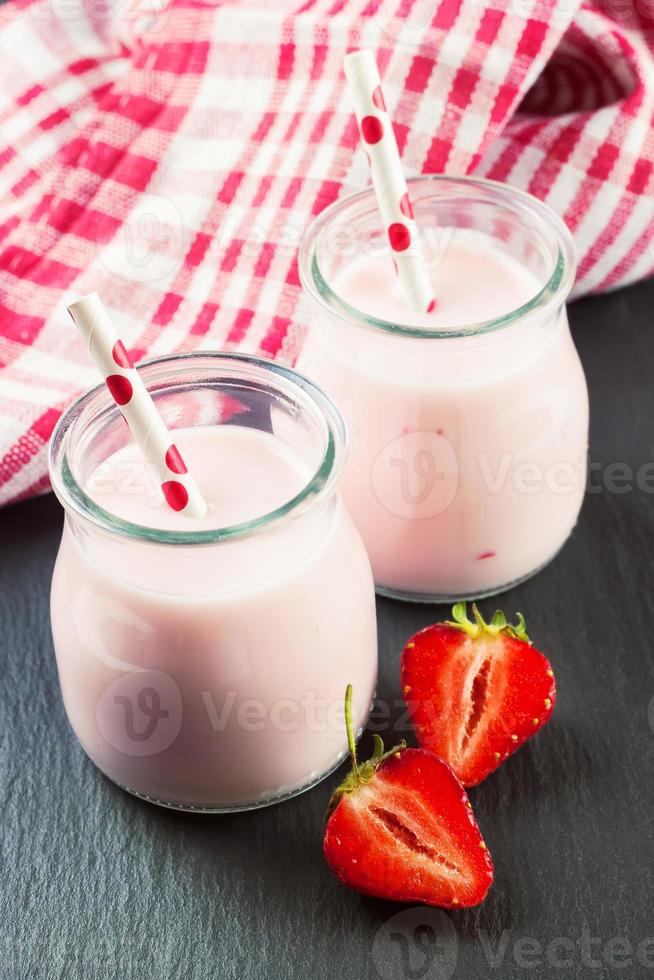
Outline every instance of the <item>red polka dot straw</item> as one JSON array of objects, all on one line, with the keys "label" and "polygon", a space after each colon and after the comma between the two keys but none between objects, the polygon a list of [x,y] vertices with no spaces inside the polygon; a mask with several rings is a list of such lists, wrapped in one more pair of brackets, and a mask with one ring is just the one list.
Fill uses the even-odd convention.
[{"label": "red polka dot straw", "polygon": [[413,310],[420,312],[431,311],[436,306],[433,289],[424,257],[391,121],[386,108],[375,58],[371,50],[361,50],[345,56],[344,67],[360,130],[370,162],[373,187],[395,261],[395,266],[406,304]]},{"label": "red polka dot straw", "polygon": [[172,509],[194,518],[203,517],[207,512],[207,505],[195,482],[187,470],[185,463],[138,372],[134,367],[122,341],[118,338],[107,313],[96,293],[91,293],[68,306],[69,313],[86,340],[93,358],[115,402],[119,406],[134,439],[162,490],[165,500]]}]

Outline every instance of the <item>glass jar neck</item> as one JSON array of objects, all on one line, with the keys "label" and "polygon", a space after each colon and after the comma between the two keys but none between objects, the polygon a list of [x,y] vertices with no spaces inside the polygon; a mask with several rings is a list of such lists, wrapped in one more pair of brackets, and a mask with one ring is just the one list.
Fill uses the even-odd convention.
[{"label": "glass jar neck", "polygon": [[380,319],[352,305],[338,290],[338,272],[353,258],[387,246],[372,189],[358,192],[333,204],[317,217],[307,231],[300,248],[300,276],[304,288],[322,313],[345,324],[381,335],[446,343],[464,337],[474,337],[477,346],[486,338],[510,328],[554,319],[565,301],[573,285],[575,273],[574,247],[570,233],[562,220],[537,198],[500,183],[474,178],[436,175],[418,177],[409,181],[411,198],[417,221],[423,237],[431,231],[479,234],[494,249],[517,261],[533,274],[537,286],[534,296],[499,317],[442,328]]},{"label": "glass jar neck", "polygon": [[[247,539],[279,527],[332,497],[340,481],[346,453],[345,425],[337,409],[321,390],[292,370],[255,357],[217,352],[202,352],[154,359],[139,365],[139,372],[170,429],[230,424],[226,406],[239,405],[236,424],[270,433],[284,442],[306,465],[307,476],[297,493],[271,511],[228,526],[194,529],[190,520],[188,530],[167,530],[130,522],[104,508],[86,492],[89,478],[100,465],[131,442],[125,422],[102,384],[82,395],[62,416],[52,436],[49,451],[49,464],[52,486],[70,518],[86,527],[119,537],[165,545],[203,545]],[[215,462],[225,480],[229,481],[229,460]]]}]

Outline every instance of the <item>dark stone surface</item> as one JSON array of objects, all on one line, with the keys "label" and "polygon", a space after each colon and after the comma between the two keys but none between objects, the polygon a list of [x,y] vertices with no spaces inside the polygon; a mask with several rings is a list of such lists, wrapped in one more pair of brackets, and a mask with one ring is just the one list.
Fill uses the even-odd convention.
[{"label": "dark stone surface", "polygon": [[[635,473],[654,456],[654,282],[607,297],[582,301],[571,308],[575,335],[589,379],[592,407],[591,448],[596,492],[588,494],[577,531],[554,564],[501,600],[508,613],[522,609],[538,646],[550,655],[558,676],[559,702],[551,725],[470,795],[496,864],[496,884],[482,909],[452,914],[364,899],[340,886],[322,861],[322,815],[336,776],[305,796],[264,811],[224,817],[183,816],[139,802],[113,786],[87,760],[68,728],[59,694],[48,622],[48,587],[60,531],[61,512],[52,495],[0,513],[0,606],[2,691],[0,976],[4,979],[184,978],[188,980],[259,978],[479,978],[654,976],[652,885],[654,858],[654,705],[653,629],[654,479],[649,472],[649,487],[636,487]],[[398,652],[411,631],[441,617],[445,609],[380,601],[381,665],[379,696],[390,703],[399,698]],[[624,463],[634,471],[634,488],[618,493],[608,483],[620,476],[611,464]],[[392,715],[401,728],[399,701]]]}]

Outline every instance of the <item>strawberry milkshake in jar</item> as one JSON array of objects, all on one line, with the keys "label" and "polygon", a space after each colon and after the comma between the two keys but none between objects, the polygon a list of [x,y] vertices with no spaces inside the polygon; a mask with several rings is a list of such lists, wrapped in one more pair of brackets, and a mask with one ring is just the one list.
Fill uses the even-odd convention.
[{"label": "strawberry milkshake in jar", "polygon": [[385,236],[371,189],[356,193],[324,210],[308,229],[300,251],[300,276],[310,304],[311,328],[296,367],[324,388],[343,413],[350,437],[350,453],[343,483],[344,500],[366,546],[379,593],[410,600],[445,601],[495,594],[534,574],[555,556],[575,525],[585,490],[588,429],[588,397],[583,371],[569,331],[565,303],[575,276],[573,242],[565,225],[543,202],[505,185],[480,179],[427,176],[409,181],[410,194],[435,295],[435,309],[421,313],[408,310],[401,296],[388,239],[405,248],[408,236]]},{"label": "strawberry milkshake in jar", "polygon": [[209,508],[205,517],[193,519],[170,509],[149,473],[104,385],[88,391],[64,414],[53,435],[50,452],[51,480],[65,511],[64,533],[53,577],[51,600],[52,631],[63,698],[71,725],[89,757],[109,778],[140,797],[175,808],[214,811],[254,808],[286,798],[316,783],[338,764],[348,749],[341,705],[348,682],[356,691],[355,726],[364,726],[376,685],[377,644],[373,581],[365,549],[338,495],[346,455],[342,417],[320,390],[291,370],[250,357],[215,352],[157,359],[138,369],[175,441],[176,457],[192,474]]}]

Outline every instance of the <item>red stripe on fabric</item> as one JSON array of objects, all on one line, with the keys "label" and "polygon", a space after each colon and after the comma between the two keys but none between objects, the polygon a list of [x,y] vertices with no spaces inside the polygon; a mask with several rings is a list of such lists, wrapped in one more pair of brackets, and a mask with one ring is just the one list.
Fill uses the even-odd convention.
[{"label": "red stripe on fabric", "polygon": [[81,238],[98,243],[106,243],[114,236],[123,223],[119,219],[98,210],[67,199],[53,200],[53,195],[46,195],[35,209],[31,217],[35,221],[43,219],[53,228],[63,234],[71,233]]},{"label": "red stripe on fabric", "polygon": [[303,177],[294,177],[289,180],[287,188],[281,202],[282,208],[290,209],[293,205],[302,188],[304,181]]},{"label": "red stripe on fabric", "polygon": [[67,66],[67,73],[74,75],[81,75],[97,67],[100,63],[97,59],[88,57],[86,58],[78,59]]},{"label": "red stripe on fabric", "polygon": [[271,242],[265,242],[261,247],[257,260],[254,266],[254,275],[264,279],[268,273],[276,251],[276,246]]},{"label": "red stripe on fabric", "polygon": [[299,276],[299,271],[297,257],[295,257],[289,269],[285,280],[287,284],[296,287],[300,287],[301,284]]},{"label": "red stripe on fabric", "polygon": [[290,318],[276,316],[273,317],[271,326],[262,340],[260,346],[261,351],[273,356],[278,352],[290,325]]},{"label": "red stripe on fabric", "polygon": [[21,107],[28,105],[32,101],[46,91],[45,86],[38,84],[33,85],[19,96],[16,100],[16,104]]},{"label": "red stripe on fabric", "polygon": [[318,114],[309,136],[309,142],[314,144],[316,143],[320,144],[324,142],[325,136],[334,114],[331,110],[326,110]]},{"label": "red stripe on fabric", "polygon": [[538,20],[530,19],[527,23],[518,43],[516,50],[516,57],[524,57],[530,59],[534,59],[540,51],[549,28],[547,23]]},{"label": "red stripe on fabric", "polygon": [[250,309],[240,308],[237,313],[232,326],[226,338],[226,343],[232,345],[240,343],[248,331],[254,315],[254,311]]},{"label": "red stripe on fabric", "polygon": [[392,53],[392,47],[378,47],[376,55],[379,71],[382,78],[390,60]]},{"label": "red stripe on fabric", "polygon": [[113,89],[113,82],[106,82],[90,90],[88,94],[95,103],[102,106],[106,95]]},{"label": "red stripe on fabric", "polygon": [[449,102],[454,105],[463,109],[467,109],[473,92],[479,80],[479,69],[474,70],[466,68],[461,68],[456,73],[449,95]]},{"label": "red stripe on fabric", "polygon": [[[380,0],[370,0],[366,6],[361,12],[361,18],[364,19],[375,15],[378,11],[380,4]],[[395,18],[399,17],[398,11],[395,12]]]},{"label": "red stripe on fabric", "polygon": [[393,123],[393,130],[400,155],[403,153],[408,141],[410,130],[407,125],[399,123]]},{"label": "red stripe on fabric", "polygon": [[543,148],[546,154],[545,158],[535,171],[533,176],[528,185],[528,191],[538,197],[546,198],[562,168],[569,160],[583,132],[583,122],[577,119],[568,126],[563,126],[554,140]]},{"label": "red stripe on fabric", "polygon": [[59,288],[67,288],[78,274],[78,270],[55,260],[46,258],[41,254],[29,250],[18,245],[9,245],[0,255],[0,268],[17,278],[26,279],[40,285]]},{"label": "red stripe on fabric", "polygon": [[162,326],[168,325],[174,315],[182,302],[182,296],[168,291],[164,296],[155,313],[152,319],[153,323]]},{"label": "red stripe on fabric", "polygon": [[273,175],[265,175],[261,179],[251,203],[252,208],[259,208],[265,199],[273,182]]},{"label": "red stripe on fabric", "polygon": [[210,246],[212,240],[210,236],[202,232],[198,232],[195,236],[191,245],[186,255],[185,264],[191,267],[195,267],[201,264]]},{"label": "red stripe on fabric", "polygon": [[20,197],[33,185],[38,182],[40,176],[36,170],[30,170],[10,188],[10,193],[15,197]]},{"label": "red stripe on fabric", "polygon": [[432,140],[423,165],[423,172],[430,173],[439,173],[443,171],[447,162],[451,149],[451,142],[440,137],[437,137]]},{"label": "red stripe on fabric", "polygon": [[613,222],[606,226],[586,252],[579,263],[577,271],[578,280],[582,280],[592,269],[604,253],[614,242],[622,227],[634,209],[636,197],[628,201],[623,198],[619,204],[621,219],[621,225]]},{"label": "red stripe on fabric", "polygon": [[243,239],[233,239],[226,248],[225,252],[220,264],[221,271],[228,272],[232,272],[236,265],[244,244]]},{"label": "red stripe on fabric", "polygon": [[267,111],[263,113],[258,125],[251,137],[253,142],[262,143],[267,137],[271,127],[274,123],[275,119],[275,113]]},{"label": "red stripe on fabric", "polygon": [[416,93],[423,94],[427,87],[430,78],[435,66],[434,59],[422,56],[415,56],[412,60],[405,83],[407,89]]},{"label": "red stripe on fabric", "polygon": [[306,2],[296,11],[296,15],[304,14],[314,7],[319,0],[306,0]]},{"label": "red stripe on fabric", "polygon": [[462,4],[462,0],[441,0],[432,23],[433,27],[439,30],[449,30],[454,24],[460,12]]},{"label": "red stripe on fabric", "polygon": [[503,122],[516,99],[519,93],[517,86],[511,83],[505,82],[499,86],[491,112],[490,119],[493,124],[498,124]]},{"label": "red stripe on fabric", "polygon": [[206,334],[209,330],[219,308],[217,303],[206,302],[203,306],[195,321],[192,325],[190,331],[192,335],[198,336]]},{"label": "red stripe on fabric", "polygon": [[28,346],[34,343],[44,324],[44,319],[15,311],[0,302],[0,335],[6,338]]},{"label": "red stripe on fabric", "polygon": [[8,146],[0,152],[0,168],[12,160],[17,155],[15,149],[12,147]]},{"label": "red stripe on fabric", "polygon": [[121,91],[110,90],[102,102],[102,111],[111,112],[137,123],[144,127],[155,127],[159,130],[173,132],[178,129],[187,109],[182,106],[171,104],[165,104],[149,96],[141,94],[132,94]]},{"label": "red stripe on fabric", "polygon": [[329,49],[326,44],[315,44],[313,50],[313,57],[310,75],[311,80],[320,80],[323,74],[326,60]]},{"label": "red stripe on fabric", "polygon": [[311,211],[315,215],[323,210],[336,199],[340,191],[340,186],[339,182],[331,180],[324,180],[321,184],[316,197],[313,203]]},{"label": "red stripe on fabric", "polygon": [[209,41],[186,41],[176,40],[162,42],[155,45],[146,46],[135,62],[135,66],[152,71],[164,71],[176,75],[203,74],[210,48]]},{"label": "red stripe on fabric", "polygon": [[16,214],[0,225],[0,241],[9,235],[20,223],[20,219]]},{"label": "red stripe on fabric", "polygon": [[56,424],[60,416],[60,411],[55,408],[50,408],[44,412],[41,416],[34,421],[31,426],[31,431],[39,437],[45,442],[49,439]]},{"label": "red stripe on fabric", "polygon": [[280,45],[278,66],[277,69],[277,78],[280,80],[288,80],[291,76],[295,58],[296,45],[293,43],[285,43]]},{"label": "red stripe on fabric", "polygon": [[504,11],[488,9],[484,12],[475,36],[475,40],[490,46],[494,42],[506,15]]},{"label": "red stripe on fabric", "polygon": [[[4,485],[30,461],[49,439],[61,413],[58,408],[49,408],[32,423],[28,431],[19,438],[0,461],[0,485]],[[44,480],[43,475],[39,480]]]},{"label": "red stripe on fabric", "polygon": [[70,166],[79,166],[105,179],[110,178],[137,191],[144,191],[157,167],[157,161],[128,151],[122,148],[112,146],[102,141],[98,141],[92,144],[83,137],[76,137],[62,151],[62,162]]},{"label": "red stripe on fabric", "polygon": [[227,176],[218,193],[218,199],[221,203],[230,204],[244,178],[245,174],[241,171],[233,171]]},{"label": "red stripe on fabric", "polygon": [[616,145],[606,142],[599,147],[595,156],[588,167],[587,171],[588,177],[594,177],[603,181],[607,179],[619,156],[619,149]]},{"label": "red stripe on fabric", "polygon": [[627,185],[627,190],[634,194],[638,195],[644,193],[650,183],[653,167],[653,161],[645,158],[641,158],[636,161]]},{"label": "red stripe on fabric", "polygon": [[[60,156],[62,163],[70,167],[79,165],[80,159],[87,156],[101,144],[92,145],[89,140],[81,136],[77,136],[71,140],[64,146],[60,149]],[[113,148],[115,153],[120,153],[120,151]]]},{"label": "red stripe on fabric", "polygon": [[[403,21],[408,20],[410,14],[417,0],[401,0],[401,1],[395,12],[395,17]],[[374,0],[376,3],[378,8],[380,0]]]},{"label": "red stripe on fabric", "polygon": [[[635,89],[631,93],[629,97],[621,102],[620,109],[622,117],[636,118],[640,112],[642,104],[646,96],[649,97],[650,91],[641,83],[636,85]],[[621,98],[619,93],[616,98]]]},{"label": "red stripe on fabric", "polygon": [[47,131],[70,119],[70,113],[63,108],[59,108],[39,122],[39,128],[45,131]]},{"label": "red stripe on fabric", "polygon": [[506,180],[511,171],[524,151],[525,147],[534,143],[538,134],[548,125],[547,120],[540,120],[532,124],[523,126],[512,133],[512,143],[508,145],[495,162],[486,176],[490,179],[501,181]]},{"label": "red stripe on fabric", "polygon": [[350,115],[346,123],[345,127],[339,140],[339,146],[344,147],[349,149],[358,147],[359,143],[359,132],[355,115]]},{"label": "red stripe on fabric", "polygon": [[334,17],[340,14],[345,8],[347,4],[348,0],[337,0],[327,12],[327,17]]},{"label": "red stripe on fabric", "polygon": [[[596,154],[588,170],[589,177],[595,178],[593,190],[582,197],[580,193],[570,210],[577,224],[571,224],[571,228],[576,227],[590,207],[602,187],[597,185],[598,173],[606,172],[606,176],[600,179],[604,185],[619,158],[619,152],[614,140],[618,137],[624,139],[633,123],[626,124],[621,117],[621,125],[614,123],[608,136]],[[635,196],[623,194],[602,229],[581,259],[578,271],[578,280],[582,281],[592,270],[615,240],[633,211],[637,200]],[[633,91],[625,102],[640,105],[645,97],[642,87]],[[585,189],[590,181],[586,180],[581,187]],[[625,103],[620,106],[622,116]]]},{"label": "red stripe on fabric", "polygon": [[613,287],[627,276],[633,267],[640,259],[643,253],[652,248],[652,240],[654,237],[654,222],[652,222],[644,234],[639,237],[628,251],[600,283],[595,288],[592,292],[599,292]]},{"label": "red stripe on fabric", "polygon": [[7,503],[17,503],[30,498],[47,492],[51,487],[48,473],[44,474],[15,496],[10,499]]},{"label": "red stripe on fabric", "polygon": [[[620,103],[619,110],[612,122],[610,130],[588,168],[586,177],[579,182],[574,198],[563,217],[573,234],[581,224],[614,167],[619,152],[618,145],[625,143],[633,127],[635,108],[642,106],[644,98],[644,87],[641,83]],[[638,59],[635,50],[625,36],[613,32],[613,39],[617,40],[627,60],[637,63]],[[613,221],[621,220],[617,208],[605,216],[605,227]],[[595,257],[599,259],[601,252],[595,252]]]},{"label": "red stripe on fabric", "polygon": [[[597,171],[602,172],[607,166],[610,170],[612,155],[610,151],[608,157],[604,158],[602,151],[604,147],[600,147],[587,171],[587,176],[580,183],[574,198],[563,217],[571,232],[575,232],[582,222],[592,205],[597,195],[601,190],[606,181],[597,177]],[[610,213],[605,218],[605,224],[609,223]],[[596,173],[591,173],[591,169],[595,169]],[[597,259],[600,256],[595,252]],[[608,144],[608,139],[604,145]]]},{"label": "red stripe on fabric", "polygon": [[281,140],[282,144],[288,143],[295,135],[301,122],[305,119],[305,116],[301,113],[296,112],[291,115],[290,121],[285,131],[284,132]]}]

